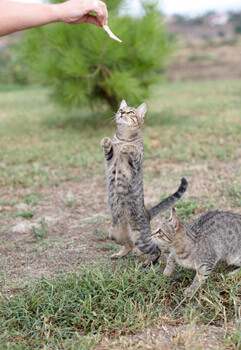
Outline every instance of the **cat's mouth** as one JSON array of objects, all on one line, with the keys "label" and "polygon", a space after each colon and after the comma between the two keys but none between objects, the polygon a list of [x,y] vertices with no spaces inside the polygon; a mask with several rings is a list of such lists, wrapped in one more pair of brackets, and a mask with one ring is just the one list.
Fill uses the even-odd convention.
[{"label": "cat's mouth", "polygon": [[160,240],[164,242],[166,242],[164,241],[170,242],[172,241],[168,235],[160,228],[158,229],[152,233],[153,238],[155,239],[155,238]]},{"label": "cat's mouth", "polygon": [[117,125],[125,125],[129,127],[130,128],[138,128],[139,126],[127,121],[126,120],[122,118],[123,119],[118,119],[116,122]]},{"label": "cat's mouth", "polygon": [[122,118],[124,117],[120,118],[117,120],[117,124],[128,125],[129,126],[133,126],[131,124],[124,119]]}]

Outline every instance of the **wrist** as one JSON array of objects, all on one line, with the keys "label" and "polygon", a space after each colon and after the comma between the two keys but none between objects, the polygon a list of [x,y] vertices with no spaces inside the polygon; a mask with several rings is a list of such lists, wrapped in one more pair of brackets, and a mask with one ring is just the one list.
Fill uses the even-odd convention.
[{"label": "wrist", "polygon": [[66,24],[67,20],[67,15],[65,6],[65,2],[63,3],[61,3],[50,5],[53,6],[56,18],[57,18],[56,21],[59,22],[65,22]]},{"label": "wrist", "polygon": [[63,13],[62,9],[61,4],[49,4],[45,6],[49,6],[49,11],[51,19],[51,22],[63,22]]}]

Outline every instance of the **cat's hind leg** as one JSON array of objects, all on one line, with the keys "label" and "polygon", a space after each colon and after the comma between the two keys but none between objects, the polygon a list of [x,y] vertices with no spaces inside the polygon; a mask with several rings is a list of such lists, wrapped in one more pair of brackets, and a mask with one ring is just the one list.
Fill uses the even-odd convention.
[{"label": "cat's hind leg", "polygon": [[117,240],[118,238],[118,225],[114,222],[116,221],[112,220],[112,223],[108,233],[109,239],[113,240]]},{"label": "cat's hind leg", "polygon": [[112,255],[111,254],[111,259],[116,259],[121,258],[127,255],[133,250],[134,246],[133,244],[131,244],[124,246],[121,250],[121,251]]},{"label": "cat's hind leg", "polygon": [[132,232],[132,236],[136,247],[144,254],[149,254],[149,258],[141,265],[144,267],[148,265],[156,263],[159,259],[161,255],[161,251],[152,238],[151,234],[148,229],[146,232],[140,232],[136,231]]},{"label": "cat's hind leg", "polygon": [[111,232],[112,238],[116,239],[117,243],[118,243],[124,246],[121,250],[120,252],[116,253],[111,256],[112,259],[119,258],[121,258],[125,256],[131,252],[133,250],[134,246],[133,242],[130,240],[129,235],[129,230],[127,225],[123,224],[117,224],[111,228]]}]

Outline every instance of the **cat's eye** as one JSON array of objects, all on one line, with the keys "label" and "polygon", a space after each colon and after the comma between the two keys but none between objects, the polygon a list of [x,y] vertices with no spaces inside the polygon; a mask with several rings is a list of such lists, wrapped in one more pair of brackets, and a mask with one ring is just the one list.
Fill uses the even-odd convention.
[{"label": "cat's eye", "polygon": [[127,114],[135,114],[135,112],[134,111],[131,111],[127,112]]}]

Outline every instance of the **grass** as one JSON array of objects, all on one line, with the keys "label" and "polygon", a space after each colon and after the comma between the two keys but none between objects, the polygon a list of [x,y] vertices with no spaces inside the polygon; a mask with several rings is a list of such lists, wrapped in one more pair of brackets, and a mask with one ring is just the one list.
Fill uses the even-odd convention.
[{"label": "grass", "polygon": [[16,216],[17,217],[29,218],[33,218],[36,213],[36,211],[28,210],[30,211],[25,211],[17,213]]},{"label": "grass", "polygon": [[[81,272],[74,274],[66,271],[56,277],[54,269],[52,278],[43,277],[37,281],[31,281],[24,288],[20,279],[17,283],[7,269],[0,271],[0,282],[3,287],[11,279],[12,286],[11,293],[0,293],[0,349],[89,349],[97,346],[102,338],[114,339],[120,335],[135,334],[149,326],[171,324],[178,325],[186,323],[221,327],[226,335],[221,341],[223,348],[232,349],[241,348],[240,322],[241,276],[231,277],[227,275],[229,268],[220,263],[210,277],[192,299],[184,298],[184,290],[192,281],[195,272],[178,267],[170,278],[162,276],[163,265],[142,269],[137,266],[138,259],[131,256],[117,263],[100,261],[82,266]],[[53,211],[48,204],[52,195],[47,186],[58,185],[69,180],[80,180],[104,173],[103,155],[99,144],[102,137],[112,135],[115,129],[111,123],[112,112],[81,110],[68,111],[59,109],[47,98],[49,90],[36,87],[0,87],[0,185],[12,196],[3,195],[0,201],[0,219],[9,220],[8,228],[0,231],[1,238],[0,247],[4,246],[4,253],[14,249],[34,260],[34,254],[47,258],[51,247],[56,245],[56,251],[61,251],[63,263],[67,260],[69,251],[74,250],[79,238],[79,231],[91,236],[90,248],[84,240],[83,249],[89,249],[88,254],[96,255],[93,260],[99,260],[98,249],[104,254],[110,254],[110,250],[116,251],[117,245],[107,240],[109,219],[101,209],[100,214],[92,197],[84,198],[83,202],[75,194],[65,197],[65,192],[53,202]],[[194,183],[189,183],[189,196],[176,204],[177,211],[182,219],[188,220],[207,210],[218,207],[221,203],[236,210],[240,207],[240,187],[241,171],[235,167],[240,158],[241,130],[240,118],[241,104],[241,82],[224,82],[166,83],[153,88],[153,96],[148,102],[148,112],[143,130],[145,153],[144,173],[145,182],[152,191],[148,197],[164,194],[166,183],[178,183],[181,176],[191,177]],[[76,222],[78,233],[72,237],[64,231],[57,232],[65,222],[56,220],[54,234],[43,218],[39,227],[32,226],[31,238],[18,235],[15,243],[13,236],[5,237],[12,220],[17,216],[26,220],[55,214],[61,221],[61,211],[68,214],[67,218],[77,215],[80,225]],[[14,207],[19,201],[28,204],[30,210],[16,213]],[[53,255],[45,264],[53,263],[57,255]],[[223,169],[227,164],[228,168],[223,179]],[[94,239],[99,246],[91,245]],[[216,171],[216,164],[220,166],[221,170]],[[9,205],[13,211],[5,210]],[[67,234],[68,252],[65,240]],[[34,272],[39,267],[32,266]],[[232,324],[232,332],[227,328]]]},{"label": "grass", "polygon": [[30,194],[27,194],[23,196],[22,201],[27,204],[31,206],[34,206],[41,202],[42,196],[39,194],[35,192],[31,192]]},{"label": "grass", "polygon": [[[219,266],[220,274],[212,275],[203,288],[193,299],[183,299],[183,289],[190,284],[194,274],[192,272],[186,273],[178,267],[171,279],[160,274],[160,267],[158,266],[143,270],[129,261],[120,263],[116,268],[112,269],[104,265],[86,266],[82,275],[72,274],[55,279],[47,279],[43,277],[37,284],[29,286],[25,291],[8,300],[3,300],[0,305],[0,318],[2,331],[0,338],[10,340],[17,345],[21,343],[28,347],[47,346],[54,349],[57,343],[60,349],[66,349],[65,345],[69,340],[83,342],[92,334],[97,341],[102,333],[111,338],[121,334],[129,334],[152,324],[154,320],[158,322],[167,317],[171,320],[178,320],[183,323],[195,321],[210,325],[230,321],[239,326],[240,291],[241,283],[238,277],[226,278],[222,273],[224,267]],[[241,337],[236,332],[230,341],[234,345],[241,346]],[[21,339],[17,338],[21,335]]]},{"label": "grass", "polygon": [[227,188],[223,191],[226,196],[230,198],[234,205],[238,207],[241,207],[241,185],[237,184],[238,185],[227,186]]},{"label": "grass", "polygon": [[[102,137],[112,134],[114,130],[110,121],[114,112],[92,112],[88,110],[75,110],[71,111],[58,109],[51,101],[47,99],[48,91],[42,88],[25,88],[21,91],[18,87],[16,90],[11,89],[0,95],[1,118],[0,123],[0,185],[5,186],[12,185],[32,188],[48,184],[54,184],[71,179],[79,179],[88,174],[96,173],[101,169],[98,165],[103,163],[103,155],[99,144]],[[215,159],[226,162],[240,157],[241,129],[240,121],[241,95],[241,82],[209,82],[164,84],[153,89],[153,97],[149,102],[149,110],[143,132],[147,163],[153,159],[169,159],[175,162],[191,162],[198,161],[209,162]]]},{"label": "grass", "polygon": [[35,225],[32,226],[32,230],[33,236],[35,240],[40,240],[46,238],[47,234],[47,230],[46,225],[45,218],[42,218],[40,221],[40,228],[38,229],[36,229]]}]

